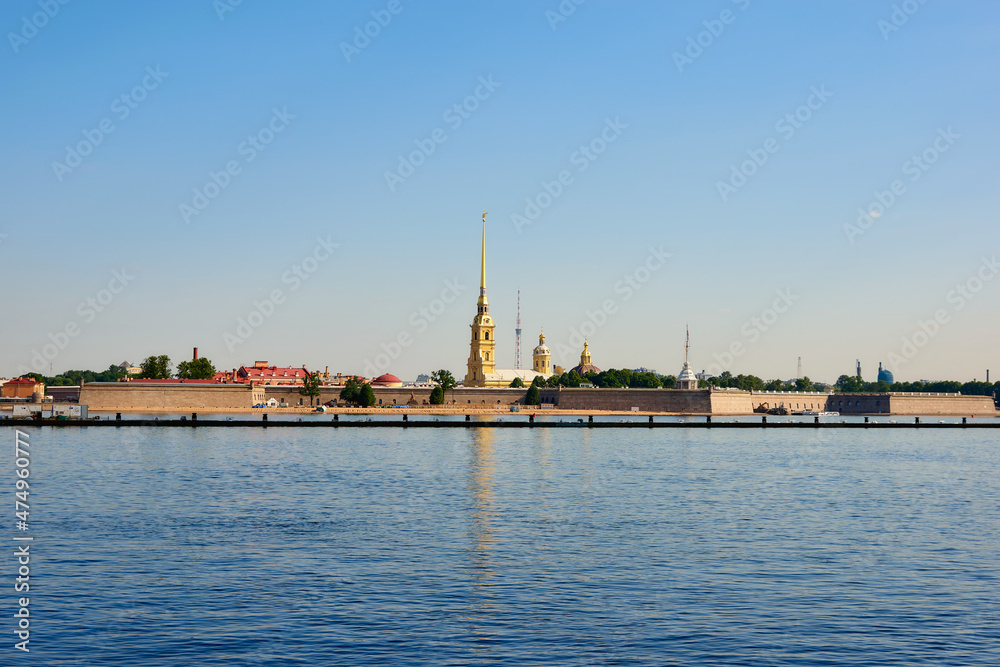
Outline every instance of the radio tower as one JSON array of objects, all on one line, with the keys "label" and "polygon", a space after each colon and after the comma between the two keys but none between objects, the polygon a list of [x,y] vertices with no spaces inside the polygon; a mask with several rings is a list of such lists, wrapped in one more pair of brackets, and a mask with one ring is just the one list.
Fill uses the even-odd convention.
[{"label": "radio tower", "polygon": [[797,375],[797,379],[801,379],[803,377],[802,370],[802,360],[800,355],[798,358]]},{"label": "radio tower", "polygon": [[515,343],[516,347],[515,352],[515,369],[521,369],[521,328],[520,305],[520,291],[518,288],[517,295],[517,316],[515,334],[516,332]]}]

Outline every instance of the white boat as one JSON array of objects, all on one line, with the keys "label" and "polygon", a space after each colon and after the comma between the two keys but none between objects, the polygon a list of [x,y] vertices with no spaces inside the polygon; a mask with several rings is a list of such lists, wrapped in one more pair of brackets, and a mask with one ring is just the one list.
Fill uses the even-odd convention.
[{"label": "white boat", "polygon": [[792,412],[793,415],[806,416],[831,417],[840,416],[840,412],[835,412],[807,410],[800,411],[796,411]]}]

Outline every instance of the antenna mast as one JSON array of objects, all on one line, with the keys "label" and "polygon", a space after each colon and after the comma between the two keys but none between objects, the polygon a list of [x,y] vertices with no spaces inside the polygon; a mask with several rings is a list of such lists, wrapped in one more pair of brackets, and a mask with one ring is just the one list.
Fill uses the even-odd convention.
[{"label": "antenna mast", "polygon": [[520,291],[518,287],[517,294],[517,316],[515,334],[516,332],[515,369],[521,369],[521,327],[520,304]]}]

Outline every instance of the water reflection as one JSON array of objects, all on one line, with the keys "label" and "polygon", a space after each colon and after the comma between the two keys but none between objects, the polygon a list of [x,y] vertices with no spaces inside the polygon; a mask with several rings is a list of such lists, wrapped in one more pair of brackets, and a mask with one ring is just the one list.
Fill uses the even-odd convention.
[{"label": "water reflection", "polygon": [[494,430],[489,428],[478,428],[469,430],[470,437],[469,446],[470,453],[467,489],[470,495],[470,529],[471,545],[467,569],[471,584],[468,629],[472,635],[474,650],[478,656],[489,657],[493,652],[491,638],[495,633],[488,629],[490,620],[495,611],[495,597],[491,587],[493,578],[495,574],[492,559],[496,538],[495,528],[496,514],[494,495]]}]

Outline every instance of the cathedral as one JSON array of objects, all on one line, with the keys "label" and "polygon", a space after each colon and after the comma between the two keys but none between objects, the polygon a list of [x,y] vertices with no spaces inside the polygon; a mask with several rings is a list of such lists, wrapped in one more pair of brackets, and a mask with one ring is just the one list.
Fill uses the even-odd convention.
[{"label": "cathedral", "polygon": [[[467,364],[467,373],[463,382],[464,387],[509,387],[515,378],[519,378],[526,384],[530,384],[538,375],[545,379],[552,376],[551,351],[545,344],[544,333],[539,336],[539,344],[533,351],[533,369],[496,369],[496,348],[495,325],[489,313],[489,305],[486,292],[485,251],[485,223],[486,213],[483,213],[480,288],[476,314],[471,325],[470,353]],[[589,364],[589,352],[585,351],[586,356]]]}]

